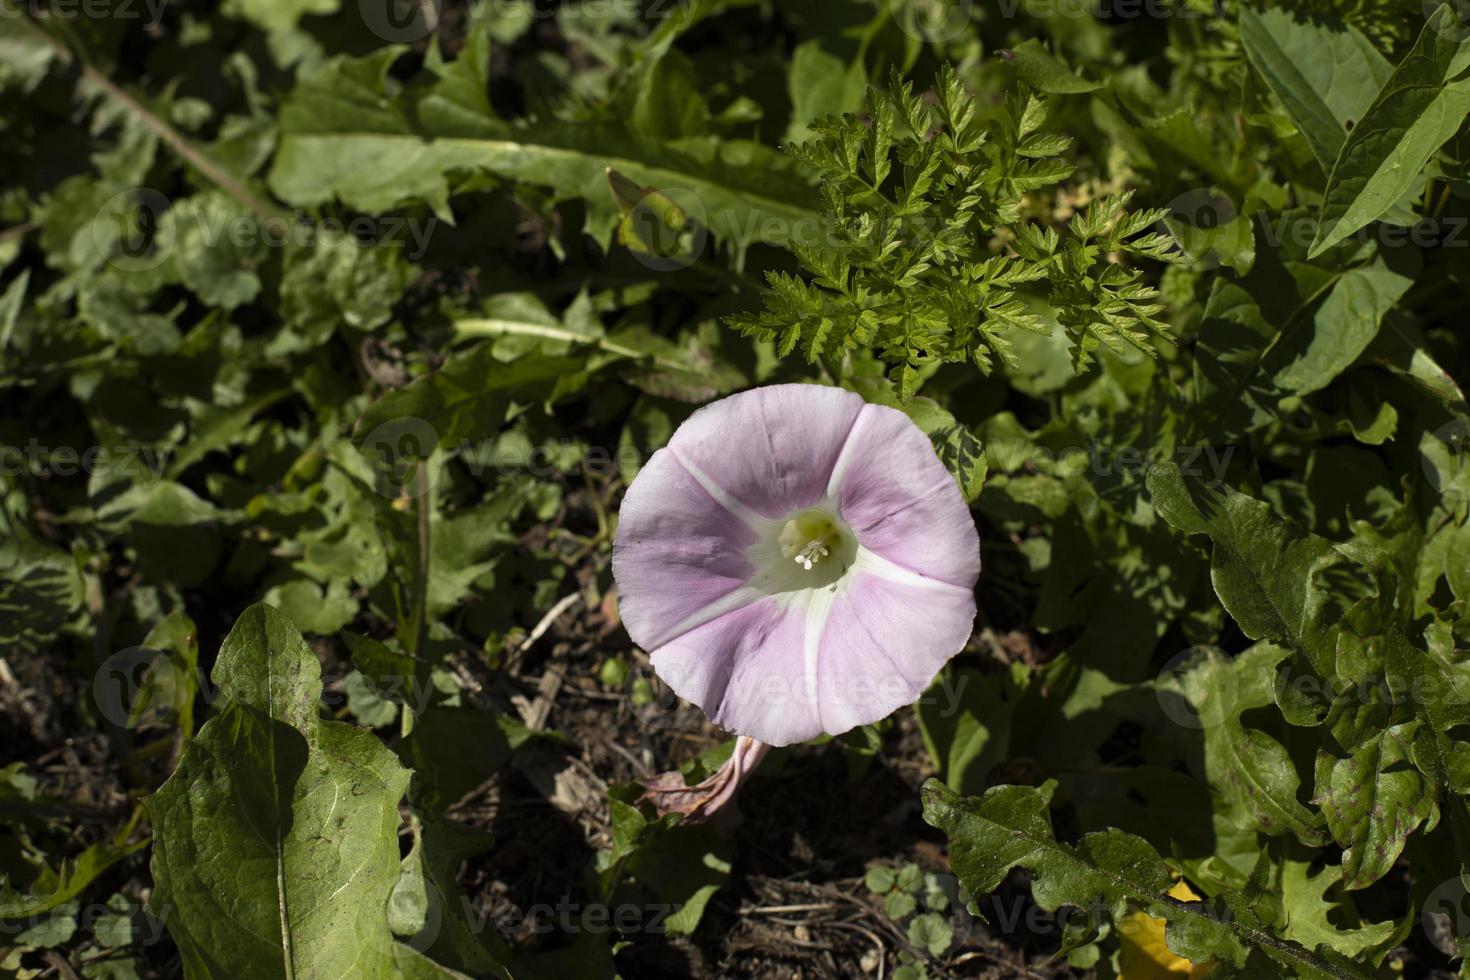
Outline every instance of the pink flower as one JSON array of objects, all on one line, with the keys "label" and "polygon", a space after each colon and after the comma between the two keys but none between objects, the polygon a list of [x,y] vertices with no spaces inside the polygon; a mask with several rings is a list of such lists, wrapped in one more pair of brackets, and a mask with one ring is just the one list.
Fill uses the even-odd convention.
[{"label": "pink flower", "polygon": [[814,385],[787,384],[744,392],[708,405],[691,416],[639,474],[624,498],[613,559],[623,621],[634,641],[650,652],[655,671],[678,695],[701,706],[716,724],[750,739],[781,746],[871,723],[916,700],[948,659],[961,649],[971,635],[980,562],[978,534],[962,494],[921,430],[900,411],[868,403],[851,391]]}]

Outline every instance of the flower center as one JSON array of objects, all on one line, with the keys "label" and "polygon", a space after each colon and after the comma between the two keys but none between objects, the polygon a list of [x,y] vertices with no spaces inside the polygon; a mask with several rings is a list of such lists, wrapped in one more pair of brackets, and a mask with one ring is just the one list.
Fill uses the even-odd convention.
[{"label": "flower center", "polygon": [[835,548],[841,545],[843,534],[832,517],[822,511],[808,510],[787,521],[780,533],[779,542],[783,554],[807,571],[812,571],[818,563],[832,555]]},{"label": "flower center", "polygon": [[752,549],[752,561],[760,571],[756,583],[771,593],[787,592],[831,586],[841,578],[856,558],[857,544],[855,535],[830,507],[818,506],[799,512],[781,523],[773,523],[770,535]]}]

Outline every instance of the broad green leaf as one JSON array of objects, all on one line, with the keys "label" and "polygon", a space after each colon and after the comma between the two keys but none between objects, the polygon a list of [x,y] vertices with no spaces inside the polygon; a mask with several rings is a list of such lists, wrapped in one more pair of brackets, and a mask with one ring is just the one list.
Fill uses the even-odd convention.
[{"label": "broad green leaf", "polygon": [[1325,387],[1358,359],[1377,335],[1383,319],[1409,288],[1413,279],[1380,261],[1350,269],[1340,276],[1312,317],[1309,339],[1303,345],[1284,345],[1278,359],[1286,362],[1275,371],[1274,384],[1295,395],[1308,394]]},{"label": "broad green leaf", "polygon": [[[1304,263],[1289,240],[1279,249],[1261,250],[1249,275],[1239,280],[1216,279],[1206,305],[1200,333],[1201,356],[1194,363],[1196,396],[1213,429],[1229,432],[1248,432],[1277,417],[1283,397],[1311,394],[1327,386],[1360,357],[1377,336],[1385,320],[1411,284],[1412,258],[1403,252],[1339,270]],[[1283,235],[1301,219],[1303,212],[1290,210],[1267,220]]]},{"label": "broad green leaf", "polygon": [[1243,713],[1274,705],[1276,668],[1291,651],[1262,643],[1230,659],[1212,649],[1186,669],[1170,673],[1160,684],[1161,697],[1173,693],[1189,701],[1203,728],[1202,763],[1206,778],[1225,804],[1224,812],[1238,824],[1275,836],[1289,831],[1307,843],[1322,844],[1321,819],[1298,800],[1300,777],[1286,749],[1276,737],[1245,723]]},{"label": "broad green leaf", "polygon": [[1355,27],[1314,14],[1307,16],[1279,6],[1258,11],[1243,5],[1238,16],[1241,43],[1252,65],[1283,104],[1321,164],[1325,175],[1330,172],[1349,131],[1363,116],[1392,71],[1392,66]]},{"label": "broad green leaf", "polygon": [[1404,940],[1414,923],[1413,915],[1407,914],[1399,921],[1365,922],[1353,908],[1350,897],[1337,894],[1334,886],[1342,882],[1343,868],[1329,864],[1312,873],[1315,861],[1289,858],[1282,863],[1280,884],[1287,921],[1284,935],[1310,949],[1324,946],[1353,957],[1368,954],[1376,964],[1395,946]]},{"label": "broad green leaf", "polygon": [[812,137],[807,124],[824,116],[858,111],[862,107],[867,81],[862,57],[845,60],[827,49],[821,39],[810,39],[796,46],[792,53],[788,79],[788,86],[792,104],[792,118],[785,137],[786,141],[798,141]]},{"label": "broad green leaf", "polygon": [[1470,79],[1463,76],[1470,63],[1470,38],[1458,23],[1454,6],[1442,4],[1425,24],[1414,47],[1401,61],[1343,144],[1330,173],[1320,215],[1320,224],[1308,257],[1313,258],[1386,213],[1412,186],[1431,157],[1460,127],[1470,110]]},{"label": "broad green leaf", "polygon": [[760,144],[702,136],[663,140],[632,136],[618,123],[542,121],[535,124],[509,124],[489,116],[460,113],[451,126],[440,115],[424,114],[416,125],[410,106],[390,89],[386,74],[403,49],[390,47],[356,61],[340,60],[300,83],[281,110],[281,143],[270,174],[270,186],[284,201],[310,207],[335,199],[365,211],[380,212],[417,199],[427,202],[447,221],[451,174],[481,172],[551,188],[560,195],[587,200],[593,233],[605,241],[616,219],[616,208],[606,188],[606,171],[611,166],[639,185],[692,196],[705,213],[692,216],[720,238],[732,240],[742,247],[760,238],[784,243],[799,221],[815,218],[807,208],[809,192],[782,157]]},{"label": "broad green leaf", "polygon": [[662,140],[704,135],[709,131],[709,110],[700,91],[696,72],[688,57],[676,48],[666,48],[655,58],[649,58],[639,63],[634,79],[624,92],[625,117],[631,131],[639,136]]},{"label": "broad green leaf", "polygon": [[368,980],[396,977],[394,942],[387,918],[387,900],[399,876],[398,807],[411,775],[370,731],[320,719],[321,674],[319,662],[292,625],[274,609],[259,604],[246,610],[224,642],[212,676],[224,706],[190,745],[177,771],[147,803],[155,828],[153,908],[178,943],[190,977],[252,978],[359,977]]}]

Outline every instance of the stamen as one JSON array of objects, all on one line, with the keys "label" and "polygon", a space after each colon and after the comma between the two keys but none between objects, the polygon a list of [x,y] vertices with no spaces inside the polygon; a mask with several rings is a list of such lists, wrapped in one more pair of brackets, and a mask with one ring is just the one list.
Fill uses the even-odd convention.
[{"label": "stamen", "polygon": [[809,541],[801,551],[795,555],[793,560],[809,572],[816,562],[828,556],[829,550],[821,541],[813,539]]}]

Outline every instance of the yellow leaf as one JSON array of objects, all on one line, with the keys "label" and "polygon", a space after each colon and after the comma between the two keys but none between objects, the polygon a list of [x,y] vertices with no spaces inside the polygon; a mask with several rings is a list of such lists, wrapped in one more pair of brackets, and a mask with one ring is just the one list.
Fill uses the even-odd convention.
[{"label": "yellow leaf", "polygon": [[[1165,942],[1165,920],[1152,917],[1141,911],[1134,911],[1119,921],[1120,947],[1120,980],[1171,980],[1175,978],[1190,978],[1194,980],[1208,976],[1213,966],[1213,961],[1197,964],[1172,952]],[[1185,881],[1180,880],[1167,892],[1170,896],[1183,901],[1198,901],[1201,897],[1193,892]]]}]

